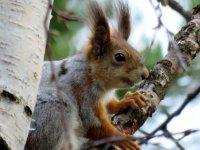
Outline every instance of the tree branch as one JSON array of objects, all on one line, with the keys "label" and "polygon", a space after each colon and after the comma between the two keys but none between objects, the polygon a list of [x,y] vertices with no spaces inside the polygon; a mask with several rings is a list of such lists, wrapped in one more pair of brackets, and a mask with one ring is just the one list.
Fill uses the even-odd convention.
[{"label": "tree branch", "polygon": [[[193,15],[189,12],[184,10],[182,6],[177,2],[174,0],[167,0],[167,4],[168,5],[173,9],[179,13],[185,18],[187,22],[190,21],[190,20],[192,16]],[[161,2],[163,4],[166,0],[158,0],[158,2]]]},{"label": "tree branch", "polygon": [[[125,110],[114,115],[111,120],[113,124],[120,130],[125,133],[130,134],[134,133],[139,127],[143,125],[147,118],[152,116],[164,96],[166,91],[171,83],[178,73],[180,66],[180,62],[173,46],[171,46],[167,55],[160,61],[155,65],[154,69],[151,70],[148,79],[145,80],[138,91],[148,97],[148,101],[144,107],[140,109],[134,109],[128,108]],[[176,34],[173,42],[176,43],[184,61],[189,66],[191,62],[195,57],[200,50],[200,4],[194,10],[193,16],[191,21],[181,29],[181,31]]]}]

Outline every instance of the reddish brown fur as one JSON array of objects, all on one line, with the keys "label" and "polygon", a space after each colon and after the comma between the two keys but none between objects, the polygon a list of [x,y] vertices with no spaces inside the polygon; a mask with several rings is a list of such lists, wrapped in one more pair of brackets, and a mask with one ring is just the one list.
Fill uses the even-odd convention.
[{"label": "reddish brown fur", "polygon": [[119,103],[121,102],[115,99],[112,99],[108,104],[107,106],[107,110],[109,114],[113,114],[119,112],[121,110],[122,110],[127,107],[127,103]]},{"label": "reddish brown fur", "polygon": [[86,78],[86,85],[89,87],[87,88],[91,88],[93,83],[93,78],[91,74],[91,71],[89,71],[85,78]]},{"label": "reddish brown fur", "polygon": [[83,95],[82,97],[83,93],[83,90],[82,92],[83,87],[81,87],[81,86],[77,84],[73,84],[72,86],[72,90],[74,94],[75,98],[76,96],[77,103],[79,107],[79,111],[81,107],[81,106],[83,102]]},{"label": "reddish brown fur", "polygon": [[[104,139],[115,136],[116,137],[128,137],[128,136],[118,131],[110,122],[107,116],[107,113],[103,103],[99,102],[101,103],[96,104],[94,108],[95,114],[99,121],[101,122],[101,126],[96,126],[90,127],[86,135],[88,137],[94,140]],[[137,144],[132,141],[127,141],[125,142],[115,142],[114,144],[120,147],[124,150],[128,149],[139,150],[140,150],[140,148]]]},{"label": "reddish brown fur", "polygon": [[117,133],[119,134],[115,127],[113,126],[112,125],[109,120],[106,116],[107,116],[107,113],[105,108],[102,102],[100,102],[94,106],[95,115],[101,123],[101,126],[96,127],[92,127],[88,130],[87,134],[87,138],[88,137],[92,139],[96,140],[104,138],[106,138],[117,135]]},{"label": "reddish brown fur", "polygon": [[145,103],[146,97],[145,97],[139,93],[137,92],[133,93],[134,94],[130,93],[127,93],[125,96],[123,100],[119,101],[114,98],[108,103],[106,107],[109,114],[113,114],[118,112],[124,109],[128,106],[132,107],[134,109],[144,105]]}]

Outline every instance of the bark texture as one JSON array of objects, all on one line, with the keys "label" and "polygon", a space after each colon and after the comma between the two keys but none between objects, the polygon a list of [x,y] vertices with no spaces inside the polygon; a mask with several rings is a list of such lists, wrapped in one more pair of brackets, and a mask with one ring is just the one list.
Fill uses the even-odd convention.
[{"label": "bark texture", "polygon": [[192,18],[190,22],[189,22],[175,35],[173,43],[177,46],[170,46],[168,54],[160,61],[159,61],[151,71],[149,76],[141,86],[138,91],[142,93],[148,97],[148,101],[145,107],[141,108],[142,109],[133,110],[129,108],[117,114],[112,117],[112,123],[120,130],[125,133],[130,134],[134,133],[144,123],[149,116],[150,118],[157,108],[160,102],[163,98],[168,87],[178,73],[181,67],[181,61],[185,62],[185,64],[189,66],[191,62],[200,51],[200,5],[194,9]]},{"label": "bark texture", "polygon": [[46,35],[44,27],[44,21],[46,17],[48,6],[48,0],[40,0],[34,1],[28,0],[0,0],[0,69],[0,145],[1,149],[23,149],[28,134],[32,111],[34,107],[36,101],[36,97],[38,89],[42,67],[46,43]]}]

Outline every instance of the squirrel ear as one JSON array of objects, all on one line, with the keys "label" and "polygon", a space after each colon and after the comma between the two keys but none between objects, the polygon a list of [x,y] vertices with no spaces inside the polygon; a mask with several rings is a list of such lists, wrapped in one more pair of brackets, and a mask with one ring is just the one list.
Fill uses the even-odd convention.
[{"label": "squirrel ear", "polygon": [[90,0],[89,5],[89,15],[90,15],[89,19],[89,23],[91,28],[92,36],[90,40],[92,46],[95,47],[99,47],[96,49],[101,49],[104,45],[110,41],[110,31],[108,22],[106,17],[103,11],[99,5],[95,0]]},{"label": "squirrel ear", "polygon": [[120,0],[118,0],[116,7],[116,12],[118,19],[118,33],[126,40],[127,40],[130,34],[131,30],[130,12],[129,7],[127,2],[124,2]]}]

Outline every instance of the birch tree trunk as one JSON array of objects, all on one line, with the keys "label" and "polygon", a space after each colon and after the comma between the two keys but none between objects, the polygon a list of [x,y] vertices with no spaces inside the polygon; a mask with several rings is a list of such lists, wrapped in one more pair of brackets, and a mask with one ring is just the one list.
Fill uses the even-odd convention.
[{"label": "birch tree trunk", "polygon": [[[38,89],[42,67],[43,58],[45,50],[46,42],[46,32],[44,26],[44,21],[47,15],[47,11],[49,8],[48,0],[38,0],[34,1],[30,0],[0,0],[0,149],[13,149],[18,150],[23,149],[28,134],[31,117],[32,112],[36,101],[36,97]],[[49,23],[49,18],[47,22]]]}]

